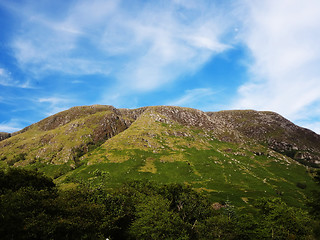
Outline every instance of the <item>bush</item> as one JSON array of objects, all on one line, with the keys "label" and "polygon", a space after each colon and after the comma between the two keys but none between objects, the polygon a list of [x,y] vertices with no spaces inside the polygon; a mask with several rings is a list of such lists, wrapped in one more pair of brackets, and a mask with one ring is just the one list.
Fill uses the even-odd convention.
[{"label": "bush", "polygon": [[298,187],[302,189],[306,189],[307,185],[304,183],[299,182],[295,185]]}]

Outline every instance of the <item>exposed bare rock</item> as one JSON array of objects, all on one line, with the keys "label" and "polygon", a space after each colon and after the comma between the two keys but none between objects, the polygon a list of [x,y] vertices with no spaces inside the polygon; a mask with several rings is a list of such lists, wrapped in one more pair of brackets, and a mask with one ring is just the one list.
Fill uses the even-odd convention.
[{"label": "exposed bare rock", "polygon": [[224,124],[225,128],[238,131],[239,132],[246,137],[267,145],[274,150],[277,151],[304,163],[317,163],[320,159],[320,136],[312,131],[298,126],[294,124],[277,113],[265,111],[243,110],[234,110],[232,111],[208,112],[207,115],[211,117],[216,122],[220,122],[220,124]]}]

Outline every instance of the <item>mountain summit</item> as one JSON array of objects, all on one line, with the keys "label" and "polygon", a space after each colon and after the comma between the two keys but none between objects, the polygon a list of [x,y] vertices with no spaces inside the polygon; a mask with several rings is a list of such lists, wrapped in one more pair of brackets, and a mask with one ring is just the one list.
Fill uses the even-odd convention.
[{"label": "mountain summit", "polygon": [[264,194],[290,192],[288,196],[293,202],[306,195],[301,191],[310,191],[295,187],[298,183],[302,186],[313,183],[304,165],[318,167],[320,162],[320,136],[310,130],[297,126],[276,113],[247,110],[204,112],[196,109],[170,106],[156,106],[133,109],[117,109],[112,106],[95,105],[77,107],[61,112],[40,121],[10,135],[1,134],[0,151],[1,166],[18,166],[37,169],[56,179],[57,184],[76,184],[86,181],[96,184],[100,181],[105,181],[111,186],[129,179],[138,179],[147,178],[162,182],[179,182],[191,184],[194,188],[223,196],[236,195],[236,199],[245,199],[255,194]]},{"label": "mountain summit", "polygon": [[[131,140],[130,149],[137,144],[145,135],[145,144],[140,148],[153,149],[160,147],[159,141],[154,141],[155,131],[159,131],[159,122],[167,136],[183,137],[188,136],[194,139],[194,145],[206,145],[204,140],[197,142],[198,135],[193,135],[190,129],[197,129],[203,131],[206,135],[221,141],[236,143],[252,143],[266,145],[276,151],[284,154],[307,165],[315,165],[320,163],[320,136],[312,131],[298,126],[274,112],[247,110],[242,110],[211,112],[203,112],[199,110],[188,108],[165,106],[146,107],[135,109],[117,109],[112,106],[98,105],[75,107],[68,110],[58,113],[13,134],[0,133],[0,141],[7,139],[0,143],[0,157],[10,165],[24,165],[35,159],[56,164],[69,162],[72,164],[77,156],[87,153],[90,149],[103,143],[110,145],[122,137],[128,138],[127,146]],[[141,128],[141,137],[138,133],[130,137],[132,129]],[[185,131],[172,129],[176,125],[180,125]],[[16,161],[17,157],[23,155],[23,160]],[[110,139],[121,133],[114,141]],[[149,141],[154,142],[154,146],[150,145]],[[145,133],[149,126],[149,134]]]}]

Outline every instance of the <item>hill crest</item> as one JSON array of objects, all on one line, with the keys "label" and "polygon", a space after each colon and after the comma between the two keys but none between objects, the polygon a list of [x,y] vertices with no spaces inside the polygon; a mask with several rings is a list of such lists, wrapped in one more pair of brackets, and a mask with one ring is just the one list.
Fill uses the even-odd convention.
[{"label": "hill crest", "polygon": [[[178,124],[187,128],[195,128],[201,130],[220,141],[245,144],[249,142],[266,145],[274,150],[306,164],[320,164],[320,136],[310,130],[298,126],[274,112],[247,110],[233,110],[214,112],[204,112],[200,110],[190,108],[170,106],[153,106],[134,109],[120,109],[107,105],[86,106],[74,107],[51,116],[29,126],[18,132],[11,134],[1,133],[0,156],[13,164],[24,165],[35,159],[41,159],[56,164],[70,162],[74,164],[75,159],[89,151],[91,146],[98,146],[117,135],[128,129],[141,118],[145,118],[140,124],[148,124],[147,121],[169,124],[165,126],[170,130],[171,125]],[[13,160],[23,153],[25,162]],[[183,136],[191,133],[177,132],[173,133]]]},{"label": "hill crest", "polygon": [[[213,112],[205,112],[195,109],[170,106],[156,106],[133,109],[118,109],[112,106],[96,105],[76,107],[56,114],[31,125],[0,142],[0,166],[4,168],[10,166],[38,169],[54,179],[57,184],[64,188],[71,188],[81,184],[99,186],[114,187],[128,180],[137,179],[148,179],[163,183],[185,183],[200,191],[205,191],[218,201],[222,199],[229,199],[238,203],[246,204],[248,199],[258,196],[280,196],[292,204],[300,204],[314,187],[309,168],[303,165],[318,167],[320,152],[319,136],[311,131],[299,127],[275,113],[244,110]],[[309,186],[302,190],[301,186]]]}]

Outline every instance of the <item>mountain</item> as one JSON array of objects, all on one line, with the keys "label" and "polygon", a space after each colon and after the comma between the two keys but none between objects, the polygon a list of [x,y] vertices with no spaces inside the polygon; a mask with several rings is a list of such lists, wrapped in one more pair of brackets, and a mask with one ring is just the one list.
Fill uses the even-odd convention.
[{"label": "mountain", "polygon": [[272,149],[288,156],[306,165],[318,166],[316,165],[320,163],[320,135],[319,135],[308,129],[297,126],[277,113],[264,111],[243,110],[231,111],[210,112],[206,113],[215,121],[219,121],[224,123],[225,128],[235,130],[241,133],[242,135],[254,140],[259,143],[266,145]]},{"label": "mountain", "polygon": [[20,166],[28,168],[36,168],[54,178],[57,183],[64,187],[70,187],[80,183],[98,185],[102,182],[111,188],[129,179],[151,179],[163,183],[178,182],[188,184],[200,191],[205,191],[215,199],[231,199],[239,203],[245,203],[256,196],[278,195],[293,204],[303,200],[315,186],[310,175],[310,169],[304,165],[318,167],[320,152],[320,136],[309,130],[297,126],[276,113],[247,110],[211,112],[204,112],[194,109],[169,106],[158,106],[133,109],[117,109],[111,106],[93,105],[72,108],[49,117],[18,132],[0,142],[0,166]]}]

